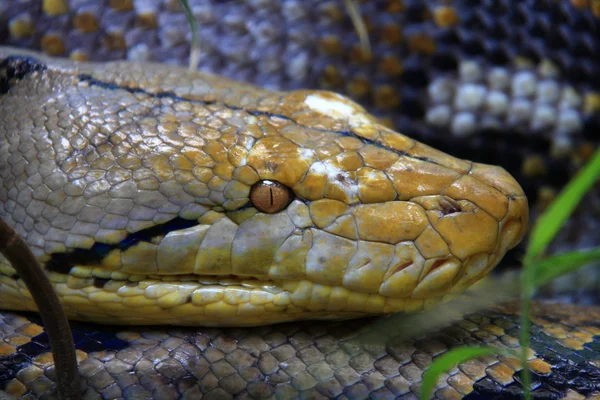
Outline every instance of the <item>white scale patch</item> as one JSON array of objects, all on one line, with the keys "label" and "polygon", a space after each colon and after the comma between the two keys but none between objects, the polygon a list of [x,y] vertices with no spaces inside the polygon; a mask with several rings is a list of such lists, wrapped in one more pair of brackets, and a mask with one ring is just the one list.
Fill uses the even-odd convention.
[{"label": "white scale patch", "polygon": [[[327,176],[327,185],[334,185],[341,189],[348,197],[354,201],[357,201],[357,199],[359,189],[357,181],[351,178],[349,173],[333,165],[327,161],[314,163],[311,168],[315,173]],[[345,179],[341,180],[338,178],[342,175]]]},{"label": "white scale patch", "polygon": [[[305,100],[305,104],[312,110],[320,113],[324,115],[329,115],[333,117],[342,117],[349,118],[357,111],[348,101],[334,100],[316,95],[308,95]],[[344,97],[339,96],[344,100]]]},{"label": "white scale patch", "polygon": [[316,157],[314,151],[310,149],[306,149],[300,148],[299,151],[299,158],[303,161],[311,161],[315,159]]},{"label": "white scale patch", "polygon": [[323,97],[317,94],[312,94],[307,96],[304,102],[310,109],[324,115],[338,119],[347,119],[350,126],[354,128],[360,127],[371,122],[367,117],[363,109],[345,97],[338,94],[331,94],[340,100],[337,100]]}]

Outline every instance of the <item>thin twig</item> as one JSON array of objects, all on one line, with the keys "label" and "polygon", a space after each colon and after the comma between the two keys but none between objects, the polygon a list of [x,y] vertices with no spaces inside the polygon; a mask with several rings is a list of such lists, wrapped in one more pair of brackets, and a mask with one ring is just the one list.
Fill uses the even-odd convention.
[{"label": "thin twig", "polygon": [[344,0],[345,7],[349,15],[352,22],[357,35],[360,41],[362,50],[367,58],[370,58],[372,54],[370,42],[368,33],[366,25],[361,13],[357,0]]},{"label": "thin twig", "polygon": [[77,366],[75,348],[69,322],[56,294],[47,276],[37,261],[27,245],[17,233],[0,218],[0,251],[11,264],[26,285],[37,306],[49,339],[56,369],[59,399],[80,400],[80,378]]}]

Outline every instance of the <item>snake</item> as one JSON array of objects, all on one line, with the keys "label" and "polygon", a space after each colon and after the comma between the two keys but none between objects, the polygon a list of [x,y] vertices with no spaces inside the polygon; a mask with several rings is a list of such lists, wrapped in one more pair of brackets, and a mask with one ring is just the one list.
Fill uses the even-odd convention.
[{"label": "snake", "polygon": [[[352,318],[390,312],[413,312],[445,302],[488,273],[523,236],[527,226],[527,203],[521,188],[503,169],[454,158],[386,127],[351,100],[333,93],[300,90],[275,92],[209,75],[149,63],[74,64],[21,50],[2,49],[3,171],[3,204],[5,217],[27,241],[48,272],[71,319],[113,324],[150,324],[224,326],[251,326],[306,319]],[[447,336],[396,345],[393,340],[363,343],[352,340],[364,322],[284,324],[266,328],[186,330],[105,329],[101,334],[85,325],[73,325],[84,348],[91,342],[111,342],[103,350],[80,352],[80,371],[86,382],[85,396],[119,397],[238,396],[289,398],[296,392],[308,397],[392,397],[416,395],[421,371],[432,358],[448,347],[477,338],[515,348],[514,310],[500,308],[490,313],[472,316],[447,329]],[[594,309],[570,308],[571,314],[588,313],[577,325],[564,314],[561,321],[550,316],[552,307],[541,307],[549,317],[536,321],[552,333],[538,342],[563,351],[551,354],[539,345],[529,364],[538,374],[537,396],[575,396],[595,394],[597,374]],[[52,390],[47,341],[34,319],[5,313],[6,339],[6,390],[16,396],[40,396]],[[436,394],[449,398],[472,394],[507,396],[520,394],[514,359],[492,357],[486,364],[458,366]],[[35,310],[28,293],[13,269],[5,262],[2,266],[2,309]],[[588,368],[569,373],[569,365],[584,363]]]}]

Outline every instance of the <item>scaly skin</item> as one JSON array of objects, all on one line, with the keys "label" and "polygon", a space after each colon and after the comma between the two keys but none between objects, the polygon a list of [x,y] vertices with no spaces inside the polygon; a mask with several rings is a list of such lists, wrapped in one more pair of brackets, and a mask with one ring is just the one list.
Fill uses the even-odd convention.
[{"label": "scaly skin", "polygon": [[[458,346],[467,345],[489,345],[508,351],[518,351],[518,308],[513,304],[462,317],[456,313],[456,302],[432,310],[407,316],[346,321],[307,321],[251,328],[109,327],[73,322],[84,399],[289,399],[416,399],[420,392],[423,372],[435,358]],[[533,337],[529,366],[534,374],[534,399],[597,399],[600,374],[600,328],[596,325],[600,314],[598,307],[590,307],[537,303],[534,308]],[[0,371],[4,380],[0,388],[19,399],[54,398],[54,374],[47,341],[36,316],[2,312],[0,319],[4,342],[0,344]],[[434,392],[434,399],[516,399],[522,396],[519,359],[498,354],[464,362],[442,375]],[[441,312],[455,322],[443,323],[428,334],[406,335]]]},{"label": "scaly skin", "polygon": [[[127,63],[79,64],[6,48],[0,50],[5,93],[0,98],[0,215],[22,235],[45,266],[70,318],[105,323],[246,326],[302,319],[340,318],[423,309],[455,296],[488,273],[523,236],[527,227],[528,205],[520,185],[501,168],[456,159],[380,125],[364,109],[344,97],[321,91],[270,92],[253,86],[165,65]],[[277,181],[293,190],[295,198],[287,208],[274,214],[261,213],[248,202],[251,186],[262,180]],[[2,263],[0,308],[35,310],[27,290],[7,262]],[[35,58],[6,58],[17,55]]]}]

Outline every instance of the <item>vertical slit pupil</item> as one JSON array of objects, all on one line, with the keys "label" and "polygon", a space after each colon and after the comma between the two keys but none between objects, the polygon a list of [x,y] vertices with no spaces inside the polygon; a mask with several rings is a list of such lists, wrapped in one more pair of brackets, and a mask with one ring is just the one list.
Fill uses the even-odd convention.
[{"label": "vertical slit pupil", "polygon": [[269,188],[270,200],[270,205],[272,206],[274,205],[273,190],[270,186]]}]

